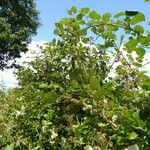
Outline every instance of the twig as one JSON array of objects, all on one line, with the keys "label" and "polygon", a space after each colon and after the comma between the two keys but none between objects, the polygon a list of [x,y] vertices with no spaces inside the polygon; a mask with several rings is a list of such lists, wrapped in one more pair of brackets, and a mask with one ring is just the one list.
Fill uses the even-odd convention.
[{"label": "twig", "polygon": [[89,106],[88,105],[79,100],[73,98],[69,96],[64,96],[63,99],[69,102],[71,102],[79,106],[85,107]]},{"label": "twig", "polygon": [[150,62],[146,62],[148,63],[143,64],[143,66],[150,64]]},{"label": "twig", "polygon": [[[117,58],[120,53],[121,55],[120,51],[123,41],[123,37],[122,37],[119,45],[118,50],[115,56],[114,60],[110,66],[110,68],[106,74],[105,76],[107,77],[108,73],[110,73],[111,69],[112,69],[116,59]],[[117,44],[115,42],[115,44],[117,48]]]},{"label": "twig", "polygon": [[103,111],[102,110],[102,114],[103,118],[106,122],[110,124],[115,128],[117,128],[117,125],[106,117]]}]

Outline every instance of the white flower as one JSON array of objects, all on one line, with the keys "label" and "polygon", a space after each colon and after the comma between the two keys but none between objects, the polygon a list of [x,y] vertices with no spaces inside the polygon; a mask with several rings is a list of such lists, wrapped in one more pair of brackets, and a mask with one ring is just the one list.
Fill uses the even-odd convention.
[{"label": "white flower", "polygon": [[20,112],[18,109],[16,112],[16,117],[21,116],[19,115],[24,115],[25,113],[25,107],[22,105]]},{"label": "white flower", "polygon": [[93,150],[93,148],[89,145],[87,145],[83,148],[86,150]]},{"label": "white flower", "polygon": [[112,120],[114,122],[117,120],[118,116],[117,115],[113,115]]},{"label": "white flower", "polygon": [[137,144],[133,144],[135,145],[128,146],[125,150],[139,150],[139,148]]},{"label": "white flower", "polygon": [[53,139],[57,137],[58,135],[56,132],[52,131],[51,139]]}]

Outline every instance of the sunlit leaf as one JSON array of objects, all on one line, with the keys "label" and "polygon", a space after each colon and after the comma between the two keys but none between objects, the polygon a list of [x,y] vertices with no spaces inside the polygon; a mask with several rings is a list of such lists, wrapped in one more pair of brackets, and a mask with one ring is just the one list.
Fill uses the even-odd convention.
[{"label": "sunlit leaf", "polygon": [[76,13],[77,11],[77,9],[74,5],[71,9],[72,14],[73,13]]},{"label": "sunlit leaf", "polygon": [[137,24],[134,28],[134,30],[140,34],[143,34],[144,32],[144,30],[142,26],[138,25]]},{"label": "sunlit leaf", "polygon": [[87,7],[83,8],[82,7],[81,12],[82,14],[86,14],[91,10]]},{"label": "sunlit leaf", "polygon": [[136,53],[141,56],[143,57],[144,56],[146,52],[144,48],[136,48]]},{"label": "sunlit leaf", "polygon": [[89,18],[98,20],[99,19],[102,17],[97,13],[95,11],[91,11],[89,14]]},{"label": "sunlit leaf", "polygon": [[121,12],[117,13],[114,17],[114,18],[118,18],[124,16],[125,14],[125,12]]},{"label": "sunlit leaf", "polygon": [[6,146],[5,149],[6,150],[14,150],[14,144],[13,143],[11,144]]},{"label": "sunlit leaf", "polygon": [[133,132],[129,134],[129,139],[132,140],[136,139],[138,136],[135,132]]},{"label": "sunlit leaf", "polygon": [[96,124],[100,127],[105,127],[107,125],[103,123],[101,123]]},{"label": "sunlit leaf", "polygon": [[92,89],[98,89],[100,87],[99,80],[94,76],[92,77],[91,77],[90,81],[90,85]]},{"label": "sunlit leaf", "polygon": [[142,13],[138,12],[138,14],[134,16],[131,20],[131,24],[136,24],[140,22],[145,21],[145,15]]}]

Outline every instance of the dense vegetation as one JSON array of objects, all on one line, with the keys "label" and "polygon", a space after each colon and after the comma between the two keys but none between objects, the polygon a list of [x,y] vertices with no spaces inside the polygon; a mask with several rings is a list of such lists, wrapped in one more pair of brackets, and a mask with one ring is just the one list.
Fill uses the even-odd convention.
[{"label": "dense vegetation", "polygon": [[[128,11],[119,13],[114,16],[108,13],[101,15],[87,8],[83,8],[78,11],[76,7],[72,7],[68,12],[70,17],[61,19],[56,25],[54,32],[59,38],[47,43],[47,47],[43,50],[43,56],[33,61],[26,67],[20,68],[17,74],[19,83],[19,87],[10,91],[6,95],[2,90],[0,93],[1,100],[0,127],[0,149],[13,150],[60,150],[79,150],[83,149],[88,150],[122,150],[128,148],[128,150],[134,150],[139,148],[141,150],[149,150],[150,140],[150,79],[144,72],[139,70],[142,66],[142,62],[146,49],[150,44],[150,32],[144,30],[140,22],[145,22],[145,16],[140,12]],[[136,52],[137,56],[136,58],[133,57],[132,52]],[[115,71],[115,76],[111,76],[111,71]],[[116,68],[114,64],[118,64]]]},{"label": "dense vegetation", "polygon": [[20,58],[20,52],[24,52],[28,51],[27,46],[30,41],[31,36],[34,35],[39,24],[38,19],[38,12],[36,9],[35,5],[34,0],[1,0],[0,3],[0,70],[5,69],[3,68],[17,66],[15,62],[13,60],[16,58]]}]

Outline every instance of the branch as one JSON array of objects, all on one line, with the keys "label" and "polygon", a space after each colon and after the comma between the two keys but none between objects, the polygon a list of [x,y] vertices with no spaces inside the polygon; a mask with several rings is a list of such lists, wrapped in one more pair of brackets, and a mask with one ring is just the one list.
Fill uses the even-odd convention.
[{"label": "branch", "polygon": [[102,114],[103,118],[106,122],[110,124],[115,128],[117,128],[117,125],[106,117],[103,111],[102,110]]},{"label": "branch", "polygon": [[[81,101],[73,98],[69,96],[65,96],[63,97],[65,101],[70,102],[79,106],[81,106],[87,108],[88,106],[88,104],[84,103]],[[111,124],[113,128],[117,128],[117,125],[106,117],[103,111],[102,110],[102,114],[101,112],[103,118],[107,123]],[[92,112],[96,113],[97,111],[97,109],[91,108]]]},{"label": "branch", "polygon": [[101,24],[97,24],[95,25],[91,24],[85,28],[88,29],[92,27],[96,27],[105,26],[112,26],[121,28],[130,30],[131,31],[132,31],[138,35],[140,34],[132,28],[128,26],[115,24],[103,22]]},{"label": "branch", "polygon": [[73,98],[69,96],[65,96],[62,98],[68,102],[70,102],[79,106],[86,107],[88,107],[88,105],[79,100]]},{"label": "branch", "polygon": [[149,64],[150,64],[150,62],[148,62],[142,65],[145,66]]}]

